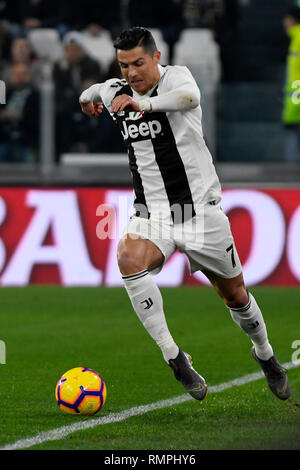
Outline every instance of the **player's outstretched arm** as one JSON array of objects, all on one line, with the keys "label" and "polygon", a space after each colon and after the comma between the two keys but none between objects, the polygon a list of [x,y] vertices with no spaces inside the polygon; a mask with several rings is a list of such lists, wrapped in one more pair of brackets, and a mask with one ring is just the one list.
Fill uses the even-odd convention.
[{"label": "player's outstretched arm", "polygon": [[193,85],[194,86],[189,86],[185,84],[178,87],[154,97],[146,97],[142,100],[141,105],[141,110],[146,111],[172,112],[173,111],[186,111],[197,107],[200,103],[200,92],[197,86]]},{"label": "player's outstretched arm", "polygon": [[185,87],[180,87],[166,93],[160,94],[159,96],[151,98],[146,96],[138,101],[133,100],[130,96],[123,94],[117,97],[112,101],[111,108],[111,113],[116,113],[119,111],[138,111],[151,112],[152,110],[159,111],[182,111],[191,109],[197,107],[200,103],[200,93],[197,87],[192,88],[183,86]]},{"label": "player's outstretched arm", "polygon": [[83,92],[80,96],[79,101],[82,111],[90,117],[98,117],[102,113],[104,105],[103,105],[101,97],[99,92],[101,84],[95,84],[90,87]]},{"label": "player's outstretched arm", "polygon": [[196,108],[200,105],[200,91],[190,71],[185,67],[174,66],[169,70],[167,72],[162,88],[157,96],[149,97],[144,97],[140,103],[141,111],[167,112],[186,111]]},{"label": "player's outstretched arm", "polygon": [[81,108],[83,112],[84,113],[90,117],[97,117],[102,113],[103,109],[103,103],[101,102],[93,102],[83,103],[80,101],[79,101]]}]

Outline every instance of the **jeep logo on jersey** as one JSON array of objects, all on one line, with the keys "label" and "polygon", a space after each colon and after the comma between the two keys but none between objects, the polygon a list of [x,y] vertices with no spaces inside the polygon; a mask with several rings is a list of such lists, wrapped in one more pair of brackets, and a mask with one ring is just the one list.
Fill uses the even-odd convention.
[{"label": "jeep logo on jersey", "polygon": [[158,134],[162,131],[162,127],[160,121],[155,120],[147,122],[143,121],[138,125],[132,124],[127,125],[126,121],[123,121],[123,130],[121,130],[124,140],[126,140],[129,138],[133,140],[143,140],[146,138],[150,138],[155,139]]}]

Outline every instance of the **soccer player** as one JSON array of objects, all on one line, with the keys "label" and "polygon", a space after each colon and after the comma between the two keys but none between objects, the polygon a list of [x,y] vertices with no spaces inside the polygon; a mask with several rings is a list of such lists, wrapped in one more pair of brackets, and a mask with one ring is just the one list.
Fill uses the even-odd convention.
[{"label": "soccer player", "polygon": [[145,328],[161,349],[164,359],[188,393],[197,400],[203,400],[207,393],[207,385],[204,378],[192,367],[191,357],[176,344],[167,326],[161,294],[152,276],[160,271],[163,265],[177,249],[186,254],[189,260],[192,273],[200,269],[207,277],[227,306],[233,319],[248,336],[253,344],[252,355],[262,368],[272,392],[281,400],[289,398],[290,390],[286,372],[278,362],[269,342],[265,323],[261,311],[254,298],[245,286],[240,262],[231,231],[228,219],[220,207],[221,188],[210,153],[203,138],[201,122],[200,91],[190,71],[184,66],[163,66],[159,65],[160,53],[150,32],[142,27],[134,27],[123,32],[114,42],[118,61],[124,79],[110,79],[103,83],[93,85],[82,93],[79,100],[83,112],[92,117],[98,117],[105,106],[119,127],[128,150],[129,164],[133,179],[135,212],[119,242],[117,255],[119,268],[129,297],[135,311]]}]

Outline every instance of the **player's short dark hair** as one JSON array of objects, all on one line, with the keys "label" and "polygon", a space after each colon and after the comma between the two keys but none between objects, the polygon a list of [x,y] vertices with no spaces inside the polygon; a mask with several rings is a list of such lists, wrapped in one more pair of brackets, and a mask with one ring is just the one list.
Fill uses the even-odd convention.
[{"label": "player's short dark hair", "polygon": [[294,7],[289,8],[286,12],[284,16],[288,16],[292,18],[298,23],[300,23],[300,8],[296,6],[292,6]]},{"label": "player's short dark hair", "polygon": [[126,30],[121,33],[115,40],[113,44],[115,49],[126,50],[130,50],[136,47],[143,47],[145,52],[152,56],[157,49],[155,41],[150,31],[142,27],[133,27]]}]

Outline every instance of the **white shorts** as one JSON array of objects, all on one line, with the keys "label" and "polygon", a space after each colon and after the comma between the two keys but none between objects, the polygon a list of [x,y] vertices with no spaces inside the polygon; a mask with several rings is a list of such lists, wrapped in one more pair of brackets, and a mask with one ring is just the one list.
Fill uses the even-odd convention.
[{"label": "white shorts", "polygon": [[193,273],[199,270],[206,270],[224,278],[232,278],[238,276],[242,271],[241,265],[232,234],[229,220],[222,210],[219,204],[213,205],[208,203],[201,208],[201,213],[197,215],[185,223],[172,225],[149,219],[133,216],[123,234],[125,238],[129,233],[132,239],[134,235],[148,239],[158,247],[164,256],[164,263],[158,268],[151,271],[152,274],[158,274],[161,270],[164,264],[177,249],[187,255],[190,265],[190,272]]}]

